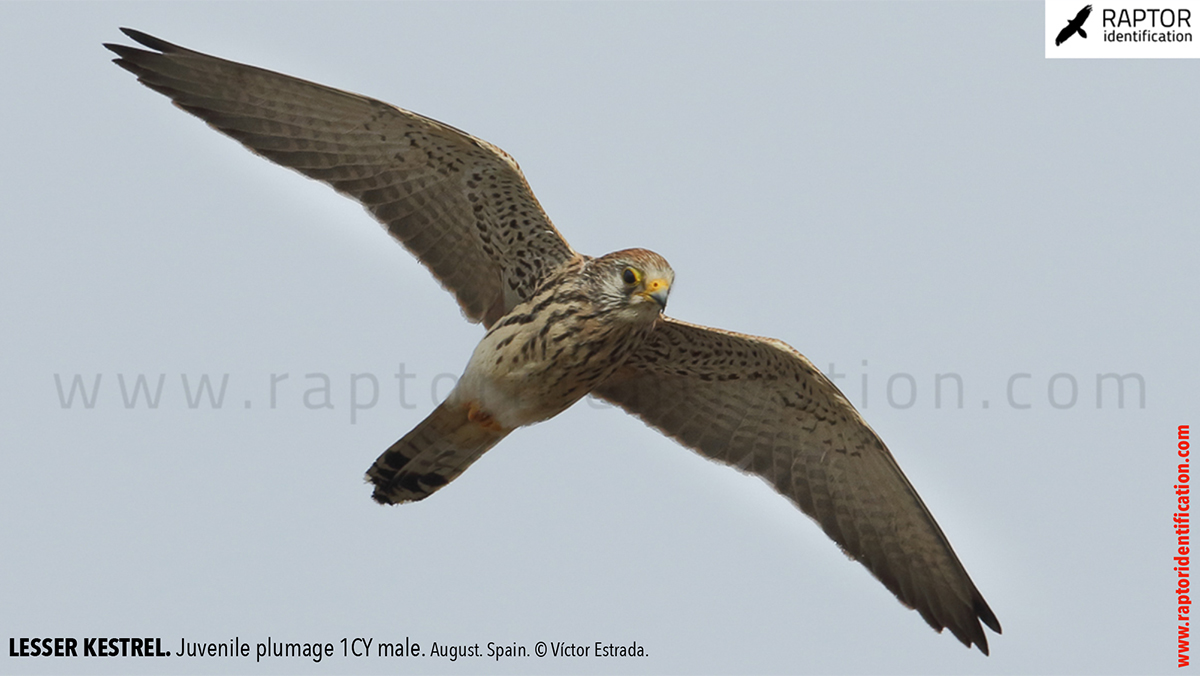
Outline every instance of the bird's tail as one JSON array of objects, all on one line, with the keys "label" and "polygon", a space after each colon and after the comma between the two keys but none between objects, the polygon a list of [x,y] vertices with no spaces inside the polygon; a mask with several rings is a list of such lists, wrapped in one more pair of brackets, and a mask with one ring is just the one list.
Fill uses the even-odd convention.
[{"label": "bird's tail", "polygon": [[366,479],[376,486],[372,497],[381,504],[394,504],[421,500],[456,478],[471,464],[508,434],[508,430],[500,430],[472,420],[466,405],[443,402],[422,422],[383,453],[366,473]]},{"label": "bird's tail", "polygon": [[1077,31],[1081,37],[1086,39],[1088,37],[1086,32],[1081,28],[1077,29]]}]

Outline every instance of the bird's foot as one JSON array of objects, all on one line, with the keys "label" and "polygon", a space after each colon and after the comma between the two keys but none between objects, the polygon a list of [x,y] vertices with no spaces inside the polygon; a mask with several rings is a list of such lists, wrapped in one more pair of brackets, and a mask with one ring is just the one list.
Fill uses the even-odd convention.
[{"label": "bird's foot", "polygon": [[496,432],[500,432],[504,431],[501,425],[495,420],[493,416],[479,407],[478,403],[473,401],[467,404],[467,416],[470,421],[490,431]]}]

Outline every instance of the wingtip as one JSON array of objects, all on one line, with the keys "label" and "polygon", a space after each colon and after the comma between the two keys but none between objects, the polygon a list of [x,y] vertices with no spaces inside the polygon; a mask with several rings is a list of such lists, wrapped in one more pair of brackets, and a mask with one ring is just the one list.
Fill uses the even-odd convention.
[{"label": "wingtip", "polygon": [[943,624],[931,621],[931,626],[940,633],[946,628],[967,648],[975,647],[986,656],[991,655],[984,626],[998,634],[1002,633],[1001,626],[997,618],[984,599],[977,594],[971,607],[973,613],[963,622]]},{"label": "wingtip", "polygon": [[[126,27],[119,27],[120,31],[139,44],[160,53],[187,53],[192,51],[138,30]],[[129,46],[111,43],[104,43],[105,47],[120,54],[119,50],[136,51],[143,51]]]},{"label": "wingtip", "polygon": [[985,601],[980,597],[975,606],[976,613],[980,620],[989,628],[997,634],[1002,634],[1002,629],[998,619]]},{"label": "wingtip", "polygon": [[165,54],[176,53],[194,53],[187,49],[137,30],[126,27],[120,27],[121,32],[142,46],[155,51],[150,51],[133,46],[115,43],[102,43],[105,48],[116,54],[118,58],[111,60],[118,66],[138,76],[139,80],[148,86],[154,87],[141,79],[146,72],[143,66],[149,58],[160,57]]},{"label": "wingtip", "polygon": [[[1002,628],[997,618],[986,602],[981,597],[977,597],[974,607],[976,617],[987,627],[998,634],[1002,634]],[[986,656],[990,656],[989,648],[986,635],[982,628],[977,625],[978,631],[978,635],[973,638],[976,647]]]},{"label": "wingtip", "polygon": [[158,51],[163,53],[183,51],[183,49],[173,44],[138,30],[126,27],[119,28],[125,35],[144,46]]}]

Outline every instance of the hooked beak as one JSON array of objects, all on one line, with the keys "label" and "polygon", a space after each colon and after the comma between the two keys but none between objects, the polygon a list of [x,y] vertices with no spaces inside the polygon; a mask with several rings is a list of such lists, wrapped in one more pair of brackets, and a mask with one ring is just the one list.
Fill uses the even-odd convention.
[{"label": "hooked beak", "polygon": [[665,278],[659,278],[646,283],[644,290],[638,294],[652,300],[658,304],[660,310],[665,310],[670,289],[670,284]]}]

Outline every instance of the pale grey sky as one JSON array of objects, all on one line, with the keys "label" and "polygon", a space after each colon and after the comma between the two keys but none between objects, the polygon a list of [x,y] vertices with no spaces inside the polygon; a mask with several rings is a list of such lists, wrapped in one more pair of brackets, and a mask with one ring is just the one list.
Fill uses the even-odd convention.
[{"label": "pale grey sky", "polygon": [[[1044,60],[1042,3],[895,3],[331,4],[0,3],[0,180],[0,346],[0,636],[160,636],[166,641],[333,642],[339,656],[322,661],[0,659],[0,673],[1143,673],[1175,671],[1172,519],[1175,426],[1198,421],[1197,288],[1200,62]],[[127,25],[188,47],[377,97],[466,130],[511,152],[563,235],[585,254],[643,245],[665,255],[677,272],[670,313],[681,319],[784,339],[829,372],[889,445],[1004,626],[988,658],[932,631],[765,483],[706,461],[620,412],[583,402],[553,421],[514,434],[443,491],[421,503],[386,509],[372,502],[361,475],[378,454],[428,413],[481,336],[427,272],[351,201],[250,154],[115,68],[101,42],[128,42],[117,28]],[[448,644],[638,643],[650,654],[641,660],[393,660],[340,658],[341,638]],[[1097,375],[1134,373],[1144,381],[1144,408],[1132,377],[1121,408],[1111,381],[1098,403]],[[163,386],[157,409],[123,403],[139,375]],[[187,399],[202,375],[228,383],[219,409]],[[59,399],[76,375],[97,391],[93,409]],[[329,377],[332,410],[306,407],[322,377]],[[938,373],[961,377],[964,403],[946,379],[939,407],[933,386]]]}]

